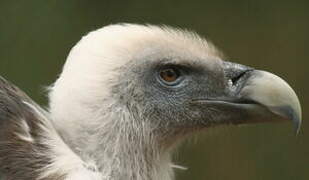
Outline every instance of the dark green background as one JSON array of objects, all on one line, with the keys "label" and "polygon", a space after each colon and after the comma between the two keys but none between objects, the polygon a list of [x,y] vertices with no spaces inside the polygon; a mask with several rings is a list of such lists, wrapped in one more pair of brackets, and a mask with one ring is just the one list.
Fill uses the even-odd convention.
[{"label": "dark green background", "polygon": [[299,95],[303,109],[303,125],[300,133],[296,138],[292,131],[291,124],[287,123],[277,124],[266,124],[235,127],[221,127],[208,130],[193,143],[189,143],[182,147],[176,155],[176,161],[182,165],[189,167],[187,171],[177,171],[177,179],[208,180],[305,180],[309,179],[309,128],[307,107],[309,106],[308,98],[309,84],[308,76],[309,62],[309,1],[276,1],[262,0],[258,1],[250,0],[185,1],[177,0],[164,1],[120,0],[98,0],[94,1],[78,0],[5,0],[0,0],[0,74],[16,84],[25,91],[39,103],[46,105],[46,98],[43,87],[52,83],[60,72],[62,66],[71,47],[87,32],[111,23],[124,22],[165,24],[192,29],[211,40],[232,60],[237,62],[273,72],[286,79]]}]

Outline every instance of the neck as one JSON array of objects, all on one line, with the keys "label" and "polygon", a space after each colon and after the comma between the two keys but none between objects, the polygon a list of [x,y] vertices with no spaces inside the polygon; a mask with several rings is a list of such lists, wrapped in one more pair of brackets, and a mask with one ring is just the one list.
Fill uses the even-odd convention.
[{"label": "neck", "polygon": [[145,121],[139,121],[122,109],[116,110],[113,107],[113,111],[108,111],[105,116],[100,115],[100,120],[103,116],[104,121],[96,121],[101,123],[99,124],[92,124],[90,128],[93,131],[88,131],[86,135],[82,135],[84,139],[75,140],[74,150],[87,162],[95,162],[97,168],[103,176],[111,180],[120,180],[124,179],[131,180],[172,180],[174,175],[171,168],[170,152],[158,144],[158,139],[153,134],[151,128]]},{"label": "neck", "polygon": [[93,150],[95,151],[89,153],[96,160],[98,167],[102,173],[113,179],[146,180],[168,180],[172,179],[172,172],[170,166],[170,152],[164,152],[156,146],[150,142],[145,142],[143,138],[135,134],[127,134],[127,132],[119,131],[118,132],[116,127],[113,132],[117,131],[117,136],[111,135],[107,135],[108,138],[98,139],[99,143],[97,147]]}]

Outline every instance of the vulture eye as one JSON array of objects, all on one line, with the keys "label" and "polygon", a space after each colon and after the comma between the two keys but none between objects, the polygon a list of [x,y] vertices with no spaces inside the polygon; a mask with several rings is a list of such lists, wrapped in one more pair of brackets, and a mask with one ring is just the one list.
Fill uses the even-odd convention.
[{"label": "vulture eye", "polygon": [[174,68],[164,68],[166,69],[162,69],[159,73],[160,78],[163,82],[164,83],[168,85],[176,85],[177,82],[178,84],[180,77],[180,71],[178,69]]}]

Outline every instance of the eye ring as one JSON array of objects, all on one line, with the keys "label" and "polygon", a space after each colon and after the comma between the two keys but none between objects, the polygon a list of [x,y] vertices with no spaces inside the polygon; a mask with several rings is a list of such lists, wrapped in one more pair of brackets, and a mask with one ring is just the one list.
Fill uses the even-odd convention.
[{"label": "eye ring", "polygon": [[159,76],[161,81],[165,84],[171,86],[177,85],[180,82],[181,78],[181,73],[179,69],[171,67],[166,67],[168,68],[161,69],[159,72]]}]

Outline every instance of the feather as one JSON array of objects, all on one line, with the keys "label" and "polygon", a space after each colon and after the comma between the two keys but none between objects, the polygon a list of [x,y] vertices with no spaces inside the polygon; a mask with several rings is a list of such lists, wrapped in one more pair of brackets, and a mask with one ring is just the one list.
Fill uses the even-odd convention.
[{"label": "feather", "polygon": [[[48,113],[31,100],[27,95],[15,86],[4,79],[0,77],[0,172],[9,179],[20,180],[48,180],[55,179],[59,180],[66,179],[78,179],[77,177],[84,179],[95,179],[95,172],[92,172],[93,169],[87,168],[87,164],[82,161],[63,141],[54,128],[48,116]],[[82,172],[83,176],[78,176]]]}]

